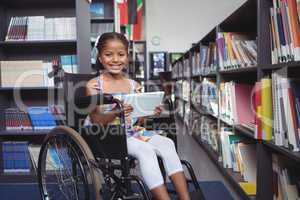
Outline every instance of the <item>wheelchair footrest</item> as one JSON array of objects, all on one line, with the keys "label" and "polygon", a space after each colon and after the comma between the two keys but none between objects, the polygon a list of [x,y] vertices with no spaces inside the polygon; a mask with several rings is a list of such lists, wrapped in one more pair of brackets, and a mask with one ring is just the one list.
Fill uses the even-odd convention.
[{"label": "wheelchair footrest", "polygon": [[132,195],[121,198],[124,200],[142,200],[145,198],[141,195],[137,194],[132,194]]}]

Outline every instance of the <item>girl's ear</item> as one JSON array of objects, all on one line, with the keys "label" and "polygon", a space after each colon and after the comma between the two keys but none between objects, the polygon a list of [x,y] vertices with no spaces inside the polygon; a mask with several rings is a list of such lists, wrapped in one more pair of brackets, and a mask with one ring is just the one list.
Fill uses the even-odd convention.
[{"label": "girl's ear", "polygon": [[98,59],[101,64],[102,62],[100,56],[98,56]]}]

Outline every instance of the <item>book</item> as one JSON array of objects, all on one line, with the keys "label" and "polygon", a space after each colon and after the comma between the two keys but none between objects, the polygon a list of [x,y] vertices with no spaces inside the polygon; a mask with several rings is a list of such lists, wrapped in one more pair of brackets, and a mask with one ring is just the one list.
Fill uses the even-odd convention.
[{"label": "book", "polygon": [[133,111],[130,116],[134,118],[135,117],[137,117],[150,116],[154,114],[154,109],[161,104],[164,96],[164,92],[149,92],[145,93],[137,93],[114,95],[114,97],[119,99],[124,102],[124,103],[129,104],[133,107]]},{"label": "book", "polygon": [[90,5],[90,12],[91,18],[104,18],[104,3],[98,2],[92,2]]},{"label": "book", "polygon": [[272,95],[271,90],[272,86],[271,83],[271,79],[267,78],[263,78],[261,81],[261,102],[262,108],[261,112],[262,130],[262,138],[266,140],[271,140],[272,138]]}]

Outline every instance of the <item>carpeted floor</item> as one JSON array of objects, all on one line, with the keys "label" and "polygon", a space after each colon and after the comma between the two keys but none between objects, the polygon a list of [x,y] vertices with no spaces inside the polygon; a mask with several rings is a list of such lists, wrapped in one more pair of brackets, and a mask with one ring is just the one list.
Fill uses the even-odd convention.
[{"label": "carpeted floor", "polygon": [[[0,192],[1,196],[0,199],[3,200],[38,200],[40,199],[38,186],[37,184],[0,184]],[[216,181],[206,181],[204,182],[200,182],[200,185],[205,197],[205,200],[233,200],[233,199],[230,193],[227,189],[222,182]],[[59,195],[54,199],[57,200],[64,200],[63,195]],[[172,185],[168,184],[168,188],[172,189]],[[176,198],[173,194],[172,197],[173,199],[177,199]],[[191,187],[191,192],[194,188]]]}]

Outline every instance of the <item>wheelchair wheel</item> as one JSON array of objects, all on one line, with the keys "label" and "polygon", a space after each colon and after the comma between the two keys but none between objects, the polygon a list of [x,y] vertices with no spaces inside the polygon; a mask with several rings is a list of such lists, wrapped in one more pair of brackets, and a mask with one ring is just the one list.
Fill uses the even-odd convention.
[{"label": "wheelchair wheel", "polygon": [[60,126],[51,130],[49,134],[46,137],[41,147],[38,164],[38,179],[41,195],[43,200],[102,200],[100,193],[101,186],[100,181],[100,177],[96,168],[92,163],[96,163],[93,155],[89,147],[79,133],[68,127]]}]

